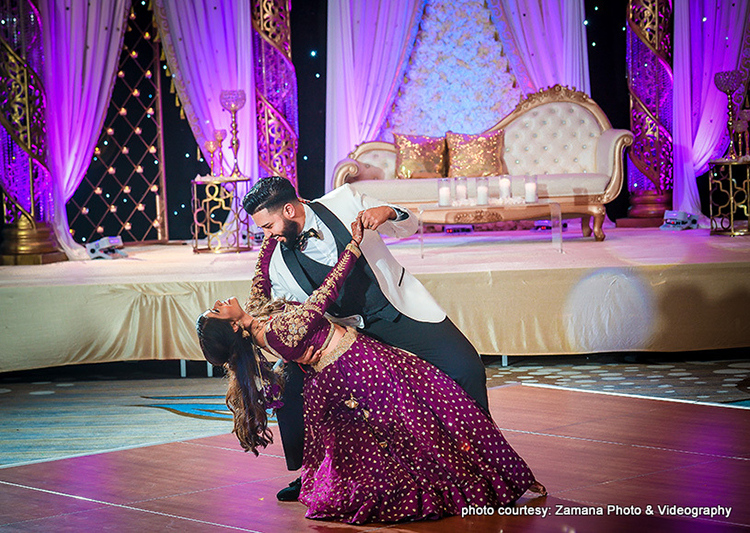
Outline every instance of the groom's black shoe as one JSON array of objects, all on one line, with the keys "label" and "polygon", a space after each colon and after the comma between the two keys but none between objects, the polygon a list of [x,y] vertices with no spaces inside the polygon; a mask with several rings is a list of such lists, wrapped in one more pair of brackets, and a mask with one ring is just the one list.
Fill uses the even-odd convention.
[{"label": "groom's black shoe", "polygon": [[290,483],[288,487],[281,490],[277,493],[277,499],[280,501],[297,501],[300,493],[301,487],[301,478],[297,478],[297,479]]}]

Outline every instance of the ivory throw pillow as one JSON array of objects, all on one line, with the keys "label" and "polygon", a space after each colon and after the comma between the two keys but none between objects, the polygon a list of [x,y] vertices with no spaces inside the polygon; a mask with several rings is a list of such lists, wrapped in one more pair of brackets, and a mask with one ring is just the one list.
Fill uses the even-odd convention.
[{"label": "ivory throw pillow", "polygon": [[432,178],[445,176],[446,168],[446,146],[444,137],[433,137],[393,133],[394,139],[397,149],[396,173],[398,179],[417,178]]},{"label": "ivory throw pillow", "polygon": [[507,174],[507,168],[503,159],[504,145],[504,129],[480,134],[462,134],[451,132],[446,133],[449,161],[448,177],[464,176],[468,177],[491,176]]}]

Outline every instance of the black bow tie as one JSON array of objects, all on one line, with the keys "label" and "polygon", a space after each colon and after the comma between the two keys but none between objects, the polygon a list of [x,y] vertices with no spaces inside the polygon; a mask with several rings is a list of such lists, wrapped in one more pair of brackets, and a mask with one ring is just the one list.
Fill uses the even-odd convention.
[{"label": "black bow tie", "polygon": [[312,228],[305,231],[298,236],[293,248],[298,249],[303,252],[307,245],[309,238],[313,238],[322,239],[322,236],[316,229]]}]

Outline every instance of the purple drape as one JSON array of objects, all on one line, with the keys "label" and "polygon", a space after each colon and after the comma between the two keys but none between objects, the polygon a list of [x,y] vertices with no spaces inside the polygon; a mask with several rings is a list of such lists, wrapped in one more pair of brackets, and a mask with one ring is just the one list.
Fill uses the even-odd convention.
[{"label": "purple drape", "polygon": [[584,23],[585,13],[584,0],[489,0],[493,18],[505,48],[510,52],[509,58],[522,87],[526,87],[526,78],[535,91],[557,84],[568,86],[590,94],[586,32]]},{"label": "purple drape", "polygon": [[750,46],[750,38],[746,38],[750,29],[750,0],[735,0],[731,3],[718,0],[676,0],[674,10],[674,64],[673,129],[674,163],[673,209],[700,214],[700,203],[695,177],[707,171],[709,160],[722,156],[728,144],[727,125],[727,97],[714,86],[714,76],[718,72],[736,69],[743,54],[743,46]]},{"label": "purple drape", "polygon": [[53,185],[53,211],[52,224],[59,243],[69,259],[89,259],[85,249],[74,241],[70,235],[65,204],[73,195],[88,169],[109,103],[130,4],[129,0],[100,0],[96,2],[82,2],[74,0],[40,0],[39,5],[41,13],[45,60],[44,81],[47,97],[47,131],[48,165]]},{"label": "purple drape", "polygon": [[239,170],[245,175],[258,176],[252,41],[252,20],[250,0],[240,2],[233,0],[155,0],[154,7],[167,60],[171,69],[177,91],[196,140],[208,159],[209,155],[204,146],[205,140],[214,140],[214,130],[227,130],[228,137],[223,142],[224,173],[229,175],[234,162],[234,156],[230,148],[229,128],[231,121],[230,114],[221,107],[219,95],[222,90],[245,90],[246,104],[237,114],[240,145],[238,153]]},{"label": "purple drape", "polygon": [[333,169],[338,161],[344,158],[357,144],[376,138],[394,98],[415,39],[425,0],[405,0],[384,2],[380,0],[328,0],[327,81],[326,108],[326,190],[332,189]]}]

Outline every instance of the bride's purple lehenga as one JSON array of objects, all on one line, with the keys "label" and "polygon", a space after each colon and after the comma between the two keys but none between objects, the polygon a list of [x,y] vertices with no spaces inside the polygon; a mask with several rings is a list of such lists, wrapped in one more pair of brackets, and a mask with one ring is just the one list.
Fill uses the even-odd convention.
[{"label": "bride's purple lehenga", "polygon": [[[308,506],[307,518],[338,520],[353,523],[406,521],[460,514],[462,506],[506,505],[518,499],[535,481],[528,466],[507,442],[490,417],[451,378],[414,355],[348,329],[343,339],[305,378],[304,393],[305,440],[300,501]],[[359,256],[359,251],[350,244],[323,284],[304,304],[288,304],[284,312],[272,318],[266,328],[266,343],[272,350],[288,359],[299,358],[308,346],[323,347],[333,328],[323,315]],[[261,252],[261,261],[268,261],[275,242],[268,241]]]}]

